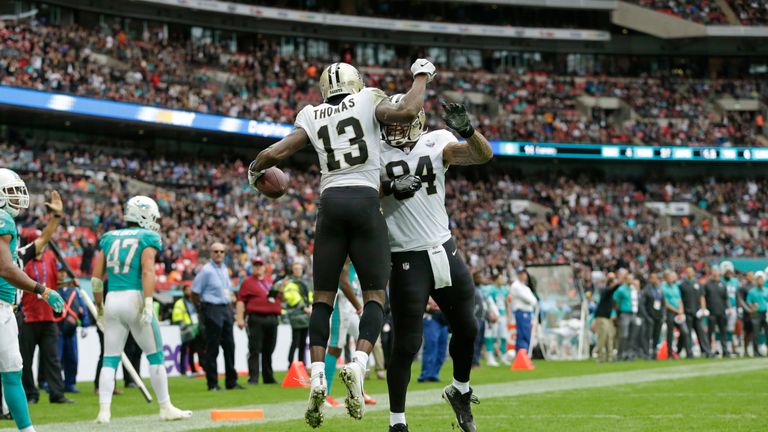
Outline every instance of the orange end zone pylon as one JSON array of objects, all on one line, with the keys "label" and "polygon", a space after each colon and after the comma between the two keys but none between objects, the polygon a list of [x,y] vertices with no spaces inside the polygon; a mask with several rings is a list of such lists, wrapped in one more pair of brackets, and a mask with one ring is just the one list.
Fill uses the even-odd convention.
[{"label": "orange end zone pylon", "polygon": [[308,388],[310,380],[303,363],[295,360],[291,365],[281,385],[283,388]]},{"label": "orange end zone pylon", "polygon": [[211,420],[216,421],[235,421],[256,420],[260,420],[264,418],[264,411],[261,409],[240,409],[236,410],[211,410]]},{"label": "orange end zone pylon", "polygon": [[520,349],[517,353],[514,361],[511,367],[512,370],[534,370],[535,368],[527,353],[527,349]]}]

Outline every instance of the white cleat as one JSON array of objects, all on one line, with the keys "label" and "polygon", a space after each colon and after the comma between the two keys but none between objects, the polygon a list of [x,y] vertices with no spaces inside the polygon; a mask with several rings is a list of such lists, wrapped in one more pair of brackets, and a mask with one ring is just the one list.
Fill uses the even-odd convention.
[{"label": "white cleat", "polygon": [[305,420],[310,427],[315,428],[319,427],[322,423],[324,419],[323,412],[322,412],[326,402],[327,392],[327,383],[324,371],[312,376],[310,383],[310,392],[307,409],[305,413]]},{"label": "white cleat", "polygon": [[101,410],[98,415],[95,421],[98,424],[109,424],[111,420],[111,413],[108,411]]},{"label": "white cleat", "polygon": [[160,419],[163,421],[175,421],[180,420],[187,419],[191,418],[193,414],[192,411],[178,409],[172,405],[168,405],[170,406],[161,407],[160,414]]},{"label": "white cleat", "polygon": [[486,362],[488,366],[493,367],[498,367],[499,365],[494,356],[492,353],[486,353]]},{"label": "white cleat", "polygon": [[362,420],[364,413],[364,392],[363,385],[365,372],[360,364],[356,361],[352,361],[344,366],[341,370],[340,376],[347,389],[347,396],[345,403],[348,413],[353,419]]}]

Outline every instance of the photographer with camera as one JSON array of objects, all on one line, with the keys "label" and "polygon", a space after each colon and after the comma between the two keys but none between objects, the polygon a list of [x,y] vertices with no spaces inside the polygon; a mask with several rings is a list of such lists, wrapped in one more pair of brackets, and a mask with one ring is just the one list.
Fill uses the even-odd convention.
[{"label": "photographer with camera", "polygon": [[248,383],[252,385],[258,385],[260,366],[264,385],[276,383],[273,375],[272,360],[272,354],[276,346],[279,317],[281,313],[281,293],[273,289],[272,279],[268,276],[264,260],[257,256],[252,262],[253,266],[252,274],[242,282],[238,296],[236,311],[236,321],[238,328],[246,330],[249,341],[248,345],[249,351],[248,359],[249,377]]}]

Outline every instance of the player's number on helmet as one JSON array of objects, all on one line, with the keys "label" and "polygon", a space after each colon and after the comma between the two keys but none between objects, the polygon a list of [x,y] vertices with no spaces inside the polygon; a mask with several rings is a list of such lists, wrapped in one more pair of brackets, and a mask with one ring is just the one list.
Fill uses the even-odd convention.
[{"label": "player's number on helmet", "polygon": [[[368,150],[367,145],[363,138],[364,134],[363,129],[358,119],[353,117],[349,117],[338,122],[336,129],[337,136],[341,136],[346,134],[348,129],[352,129],[353,136],[349,139],[350,151],[342,155],[344,160],[350,167],[362,164],[366,162],[368,158]],[[324,125],[318,131],[318,138],[322,143],[327,155],[327,165],[328,171],[334,171],[341,168],[341,162],[337,157],[334,149],[331,145],[333,141],[331,138],[328,125]],[[352,151],[355,147],[359,150],[357,155]]]},{"label": "player's number on helmet", "polygon": [[[431,160],[429,156],[423,156],[418,160],[415,175],[420,177],[423,183],[427,184],[426,191],[429,196],[438,192],[435,184],[436,178]],[[408,164],[402,160],[397,160],[388,163],[385,167],[387,175],[390,179],[394,179],[404,175],[411,174]],[[398,196],[398,194],[394,194],[394,197],[399,200],[409,198],[409,196]]]}]

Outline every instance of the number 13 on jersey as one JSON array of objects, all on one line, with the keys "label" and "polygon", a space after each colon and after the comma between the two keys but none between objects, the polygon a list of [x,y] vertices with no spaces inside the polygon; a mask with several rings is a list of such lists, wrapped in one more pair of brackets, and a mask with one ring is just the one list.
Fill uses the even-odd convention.
[{"label": "number 13 on jersey", "polygon": [[[368,150],[367,145],[364,139],[364,132],[359,120],[353,117],[349,117],[337,122],[336,133],[338,137],[348,135],[348,129],[351,128],[352,136],[348,139],[349,145],[349,151],[341,155],[348,166],[353,166],[360,165],[366,162],[368,158]],[[335,149],[332,146],[332,142],[338,142],[338,140],[333,140],[330,135],[328,125],[324,125],[317,131],[319,140],[323,142],[323,147],[327,155],[327,165],[328,171],[334,171],[341,168],[341,162],[339,158],[335,153]]]}]

